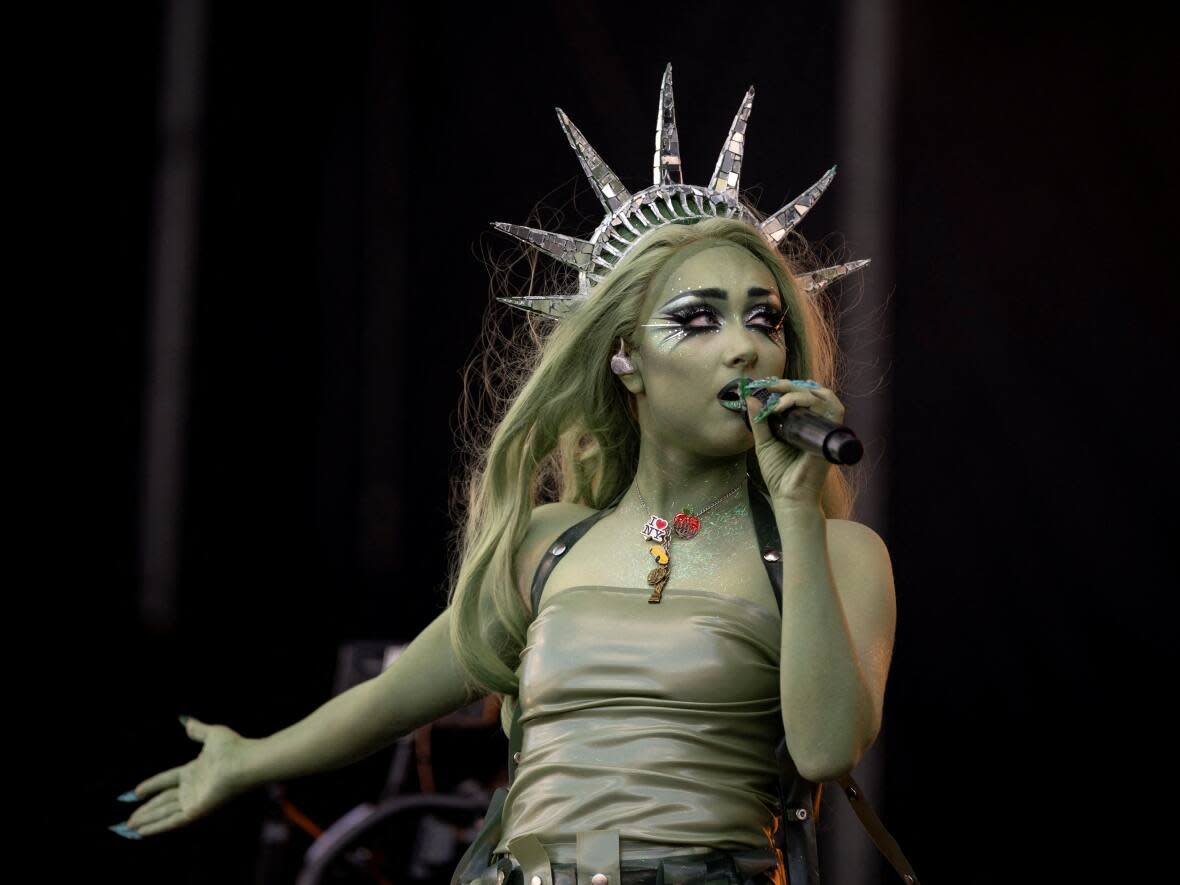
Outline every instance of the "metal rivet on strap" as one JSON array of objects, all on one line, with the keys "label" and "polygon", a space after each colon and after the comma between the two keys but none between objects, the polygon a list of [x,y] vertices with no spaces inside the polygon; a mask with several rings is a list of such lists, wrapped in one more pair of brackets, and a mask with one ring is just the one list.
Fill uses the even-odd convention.
[{"label": "metal rivet on strap", "polygon": [[765,561],[772,562],[778,562],[781,558],[781,552],[775,549],[771,548],[762,553]]},{"label": "metal rivet on strap", "polygon": [[561,555],[566,551],[567,547],[565,544],[556,544],[551,550],[552,555]]},{"label": "metal rivet on strap", "polygon": [[543,885],[541,877],[538,875],[534,875],[530,881],[530,885]]},{"label": "metal rivet on strap", "polygon": [[605,874],[599,873],[593,876],[591,880],[592,885],[608,885],[609,879]]},{"label": "metal rivet on strap", "polygon": [[796,819],[801,821],[807,819],[809,815],[807,810],[803,808],[799,808],[794,810],[794,815]]},{"label": "metal rivet on strap", "polygon": [[513,754],[513,761],[517,763],[519,763],[521,755],[520,751],[518,751]]}]

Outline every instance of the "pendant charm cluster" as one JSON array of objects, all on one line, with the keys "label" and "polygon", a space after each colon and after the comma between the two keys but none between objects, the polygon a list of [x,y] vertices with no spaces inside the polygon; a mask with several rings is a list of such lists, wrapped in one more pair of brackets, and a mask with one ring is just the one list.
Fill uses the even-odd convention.
[{"label": "pendant charm cluster", "polygon": [[[699,516],[689,507],[677,513],[671,525],[667,519],[654,514],[650,515],[641,533],[646,540],[653,542],[647,550],[656,563],[647,576],[647,584],[653,588],[648,603],[659,603],[670,574],[670,549],[673,536],[686,540],[692,539],[699,533],[701,526],[700,516],[738,492],[743,484],[739,483],[735,488],[700,511]],[[647,505],[636,482],[636,490],[645,509]]]}]

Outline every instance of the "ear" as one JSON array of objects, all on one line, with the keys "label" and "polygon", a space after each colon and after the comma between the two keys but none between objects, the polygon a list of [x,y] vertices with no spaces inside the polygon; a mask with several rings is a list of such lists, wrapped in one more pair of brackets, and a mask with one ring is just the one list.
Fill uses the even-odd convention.
[{"label": "ear", "polygon": [[644,385],[642,375],[641,359],[637,352],[631,352],[628,356],[634,368],[635,371],[617,376],[628,391],[634,395],[638,395],[644,392]]}]

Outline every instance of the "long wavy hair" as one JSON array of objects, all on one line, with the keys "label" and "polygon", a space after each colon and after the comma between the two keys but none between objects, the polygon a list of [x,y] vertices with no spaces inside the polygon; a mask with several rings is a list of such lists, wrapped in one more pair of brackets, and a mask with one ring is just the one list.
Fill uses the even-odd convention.
[{"label": "long wavy hair", "polygon": [[[784,302],[788,378],[812,378],[827,387],[836,388],[836,333],[820,301],[799,291],[793,277],[804,269],[772,248],[752,224],[724,217],[686,224],[669,224],[645,234],[574,313],[557,323],[529,321],[527,344],[505,347],[497,341],[478,357],[493,400],[490,432],[467,445],[467,465],[451,502],[461,528],[450,580],[450,640],[473,688],[501,695],[503,729],[509,734],[518,689],[517,666],[531,614],[519,591],[514,566],[515,553],[525,537],[533,508],[545,499],[574,502],[600,510],[631,484],[637,468],[640,442],[634,399],[608,367],[620,337],[634,344],[646,293],[662,268],[683,248],[708,238],[743,246],[772,272]],[[827,517],[847,518],[855,495],[848,477],[839,469],[832,469],[820,502]],[[752,447],[746,458],[755,486],[766,491]],[[490,353],[500,362],[493,367],[487,362]]]}]

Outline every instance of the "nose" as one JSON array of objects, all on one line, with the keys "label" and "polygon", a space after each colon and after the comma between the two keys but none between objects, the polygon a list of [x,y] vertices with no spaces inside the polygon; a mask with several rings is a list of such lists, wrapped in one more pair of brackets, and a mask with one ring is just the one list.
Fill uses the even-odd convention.
[{"label": "nose", "polygon": [[752,370],[757,361],[757,350],[753,333],[745,330],[739,330],[728,337],[726,354],[724,361],[727,368]]}]

